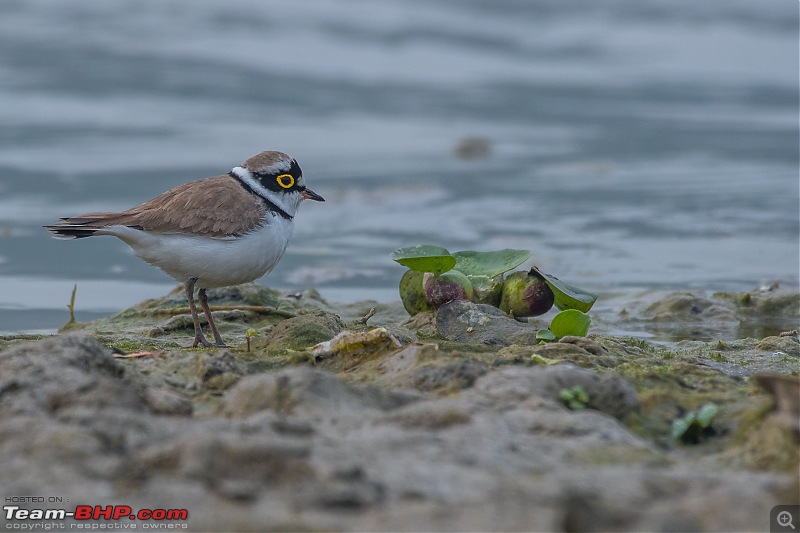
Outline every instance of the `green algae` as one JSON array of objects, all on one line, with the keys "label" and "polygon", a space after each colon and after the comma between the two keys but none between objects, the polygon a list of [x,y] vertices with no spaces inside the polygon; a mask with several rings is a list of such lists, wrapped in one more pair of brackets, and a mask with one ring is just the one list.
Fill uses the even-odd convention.
[{"label": "green algae", "polygon": [[800,455],[798,451],[798,436],[789,428],[775,420],[771,415],[773,408],[772,402],[764,400],[745,409],[740,416],[738,426],[732,436],[730,448],[726,455],[738,463],[750,468],[778,472],[797,472],[800,468]]}]

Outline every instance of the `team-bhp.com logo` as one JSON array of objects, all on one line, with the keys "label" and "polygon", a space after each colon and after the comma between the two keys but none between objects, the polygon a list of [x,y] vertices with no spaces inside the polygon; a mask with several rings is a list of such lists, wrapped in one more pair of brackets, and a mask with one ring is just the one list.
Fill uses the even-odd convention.
[{"label": "team-bhp.com logo", "polygon": [[3,505],[5,520],[27,521],[32,520],[64,520],[68,518],[78,521],[115,520],[129,519],[133,520],[165,522],[170,521],[184,521],[188,519],[188,509],[141,509],[135,512],[130,506],[124,505],[95,506],[87,505],[77,505],[74,510],[58,509],[24,509],[17,505]]}]

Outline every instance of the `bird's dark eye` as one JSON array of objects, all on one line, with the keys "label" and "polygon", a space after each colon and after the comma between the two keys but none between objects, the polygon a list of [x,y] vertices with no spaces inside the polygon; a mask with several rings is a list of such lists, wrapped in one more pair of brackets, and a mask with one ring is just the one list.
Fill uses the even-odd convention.
[{"label": "bird's dark eye", "polygon": [[279,186],[285,189],[291,188],[295,183],[294,177],[290,174],[282,174],[277,176],[276,180]]}]

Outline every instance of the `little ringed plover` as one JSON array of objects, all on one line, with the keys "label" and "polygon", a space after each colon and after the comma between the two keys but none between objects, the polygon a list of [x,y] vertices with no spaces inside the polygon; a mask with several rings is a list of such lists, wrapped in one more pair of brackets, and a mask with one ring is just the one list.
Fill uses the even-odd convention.
[{"label": "little ringed plover", "polygon": [[195,303],[194,290],[198,288],[198,299],[206,316],[217,346],[225,347],[208,306],[206,289],[240,284],[252,281],[271,271],[283,255],[293,230],[293,220],[300,203],[305,199],[324,201],[322,197],[305,186],[301,169],[295,160],[282,152],[265,151],[236,166],[227,174],[203,179],[180,185],[136,207],[120,212],[98,212],[60,219],[60,224],[44,226],[57,237],[70,239],[102,235],[115,236],[130,246],[138,257],[159,268],[171,277],[184,284],[194,324],[195,335],[193,346],[213,346],[203,335]]}]

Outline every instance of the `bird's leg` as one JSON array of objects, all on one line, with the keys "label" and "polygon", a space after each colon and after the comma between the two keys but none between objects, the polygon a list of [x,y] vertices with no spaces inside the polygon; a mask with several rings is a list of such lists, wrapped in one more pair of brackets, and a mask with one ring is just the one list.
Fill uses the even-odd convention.
[{"label": "bird's leg", "polygon": [[193,348],[201,344],[205,347],[212,347],[211,343],[207,341],[203,334],[200,323],[194,299],[194,288],[197,278],[190,278],[185,284],[185,289],[194,325],[195,333]]},{"label": "bird's leg", "polygon": [[216,326],[207,301],[206,289],[203,288],[198,291],[199,300],[202,308],[206,316],[218,347],[228,347],[223,341]]}]

